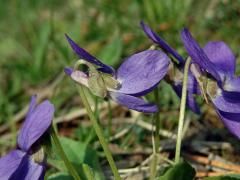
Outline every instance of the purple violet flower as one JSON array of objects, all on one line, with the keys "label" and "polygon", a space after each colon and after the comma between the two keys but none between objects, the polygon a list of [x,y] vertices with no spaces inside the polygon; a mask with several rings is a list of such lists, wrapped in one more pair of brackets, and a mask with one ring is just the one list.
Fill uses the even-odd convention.
[{"label": "purple violet flower", "polygon": [[44,179],[45,168],[44,163],[44,156],[43,152],[36,143],[47,130],[50,126],[53,118],[54,110],[54,106],[47,100],[36,106],[36,96],[32,96],[28,112],[17,139],[18,148],[12,151],[6,155],[0,158],[0,174],[1,180],[9,180],[7,179],[16,180],[37,180]]},{"label": "purple violet flower", "polygon": [[[183,57],[169,45],[148,26],[142,21],[140,24],[143,30],[150,40],[151,40],[158,45],[168,54],[172,55],[177,60],[179,64],[177,66],[180,71],[179,74],[176,75],[172,77],[170,74],[172,73],[169,70],[169,75],[167,80],[172,86],[177,95],[181,98],[182,90],[183,69],[184,67],[185,61]],[[194,112],[198,114],[200,113],[200,109],[195,100],[194,94],[198,94],[199,90],[197,86],[197,82],[191,71],[189,71],[188,83],[187,102],[187,106]]]},{"label": "purple violet flower", "polygon": [[210,42],[202,49],[192,36],[188,30],[184,29],[181,34],[183,42],[187,51],[191,57],[193,62],[199,66],[201,72],[207,73],[210,77],[207,83],[207,93],[211,100],[218,114],[225,125],[229,130],[233,134],[240,139],[240,122],[239,118],[240,110],[240,77],[235,77],[236,59],[231,49],[223,42],[221,41]]},{"label": "purple violet flower", "polygon": [[[160,81],[167,73],[170,60],[166,54],[159,50],[148,50],[137,53],[127,58],[116,71],[111,67],[102,63],[98,59],[91,55],[85,50],[77,45],[70,37],[66,35],[68,41],[72,48],[78,56],[82,59],[90,66],[98,66],[97,71],[93,72],[86,73],[78,70],[74,70],[70,68],[65,68],[65,73],[69,75],[72,79],[81,84],[87,87],[92,91],[94,91],[94,88],[90,88],[92,84],[98,84],[104,88],[106,89],[106,93],[100,93],[103,97],[107,96],[118,103],[131,109],[142,112],[149,113],[157,112],[158,110],[157,106],[146,102],[140,97],[150,92],[157,86]],[[92,74],[99,74],[96,80],[92,82],[91,80]],[[89,67],[90,71],[92,69]],[[103,83],[101,85],[101,80]]]}]

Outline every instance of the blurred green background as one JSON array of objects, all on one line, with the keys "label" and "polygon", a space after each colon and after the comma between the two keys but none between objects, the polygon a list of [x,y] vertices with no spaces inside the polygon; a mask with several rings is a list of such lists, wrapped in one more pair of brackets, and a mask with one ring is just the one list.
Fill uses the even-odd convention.
[{"label": "blurred green background", "polygon": [[[47,0],[35,1],[26,0],[22,1],[14,0],[0,0],[0,125],[5,126],[11,126],[14,133],[17,128],[15,125],[15,120],[21,117],[21,110],[27,105],[31,95],[38,93],[44,94],[43,98],[50,98],[56,106],[56,116],[62,115],[77,104],[75,96],[77,94],[74,85],[69,79],[64,77],[62,69],[66,66],[72,66],[77,58],[73,53],[65,40],[64,33],[68,34],[83,47],[107,64],[117,67],[122,62],[123,58],[135,52],[148,48],[151,44],[140,28],[139,24],[140,20],[143,20],[159,33],[163,38],[183,55],[185,54],[180,38],[180,32],[183,27],[188,27],[202,46],[211,40],[222,40],[229,44],[237,56],[240,52],[239,48],[240,42],[240,0],[203,0],[199,1],[187,0],[72,0],[65,1],[63,0]],[[172,91],[169,91],[170,87],[164,83],[160,86],[161,90],[161,104],[163,110],[178,109],[179,101]],[[4,134],[7,131],[1,130],[0,126],[0,134]],[[2,139],[1,144],[7,143]],[[13,139],[12,145],[15,143]]]},{"label": "blurred green background", "polygon": [[[210,40],[222,40],[228,43],[235,53],[239,54],[240,35],[239,31],[240,27],[240,1],[220,0],[204,0],[200,1],[186,0],[114,0],[71,0],[67,1],[59,0],[24,1],[10,0],[1,0],[0,11],[0,66],[1,70],[0,77],[0,123],[6,122],[28,102],[29,96],[47,86],[62,72],[64,66],[73,64],[76,58],[73,54],[64,37],[64,33],[67,33],[83,47],[102,60],[106,63],[116,66],[120,64],[123,58],[133,53],[148,47],[151,43],[145,36],[139,26],[140,20],[144,20],[168,42],[181,53],[184,54],[184,50],[179,37],[180,30],[184,27],[188,27],[197,39],[203,45]],[[58,106],[59,106],[74,93],[71,87],[63,86],[69,90],[62,90],[53,95]]]}]

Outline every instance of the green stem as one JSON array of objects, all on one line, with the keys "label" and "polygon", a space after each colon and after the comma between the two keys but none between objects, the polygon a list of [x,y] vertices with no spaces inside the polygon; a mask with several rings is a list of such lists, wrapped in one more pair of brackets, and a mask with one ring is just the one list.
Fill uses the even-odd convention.
[{"label": "green stem", "polygon": [[81,180],[81,179],[73,166],[70,162],[65,153],[59,140],[55,130],[53,126],[51,128],[51,136],[58,152],[64,163],[69,172],[72,176],[74,179],[75,180]]},{"label": "green stem", "polygon": [[100,143],[102,146],[104,152],[109,163],[111,169],[114,175],[115,180],[121,180],[121,178],[119,174],[116,166],[110,151],[106,142],[104,138],[104,136],[102,130],[97,121],[95,117],[87,99],[84,92],[82,85],[78,85],[80,86],[77,86],[79,94],[84,105],[91,121],[97,135],[99,139]]},{"label": "green stem", "polygon": [[[155,124],[155,130],[153,142],[154,148],[152,157],[150,167],[150,180],[154,180],[157,172],[158,159],[158,155],[160,143],[159,130],[160,132],[160,119],[159,112],[156,112],[154,116],[155,123],[152,124]],[[158,88],[155,88],[154,92],[155,100],[156,105],[157,103],[158,108],[160,107],[159,94]]]},{"label": "green stem", "polygon": [[176,164],[179,163],[180,157],[181,145],[183,129],[184,120],[186,104],[187,94],[187,90],[188,74],[191,58],[188,58],[186,61],[184,68],[184,72],[183,83],[182,92],[180,108],[178,130],[176,146],[175,157],[175,162]]},{"label": "green stem", "polygon": [[108,136],[110,139],[112,127],[112,110],[110,101],[106,102],[108,103]]},{"label": "green stem", "polygon": [[[160,139],[159,135],[160,127],[160,118],[159,114],[160,116],[159,110],[155,115],[155,127],[156,125],[155,134],[155,152],[158,153],[160,144]],[[156,105],[157,103],[158,108],[160,107],[159,94],[158,88],[155,88],[154,92],[155,100]]]}]

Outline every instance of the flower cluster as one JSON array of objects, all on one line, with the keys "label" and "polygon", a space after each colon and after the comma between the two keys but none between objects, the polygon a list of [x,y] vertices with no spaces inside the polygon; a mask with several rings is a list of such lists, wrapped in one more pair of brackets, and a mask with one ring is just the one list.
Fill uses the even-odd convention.
[{"label": "flower cluster", "polygon": [[54,111],[54,106],[47,100],[36,106],[36,96],[32,96],[28,112],[25,120],[19,133],[17,140],[18,148],[12,151],[6,155],[0,158],[0,176],[2,180],[9,180],[7,179],[18,180],[24,179],[27,180],[37,180],[44,179],[45,170],[44,159],[45,159],[43,150],[41,147],[40,139],[49,128],[52,122]]},{"label": "flower cluster", "polygon": [[[202,49],[198,44],[193,38],[188,30],[184,29],[181,34],[182,40],[188,53],[192,60],[191,70],[188,77],[188,91],[187,104],[194,112],[198,113],[200,112],[193,95],[200,94],[200,90],[203,85],[203,79],[207,80],[202,90],[203,95],[207,94],[214,106],[218,114],[227,128],[236,136],[240,139],[240,134],[238,129],[240,128],[240,124],[238,120],[238,116],[240,112],[240,100],[239,96],[240,88],[240,77],[235,77],[236,59],[230,48],[222,41],[210,42]],[[157,44],[166,52],[178,60],[177,68],[181,71],[183,70],[184,60],[179,54],[160,37],[151,29],[145,24],[141,21],[141,26],[146,34],[153,42]],[[176,78],[171,81],[173,88],[179,97],[181,95],[182,85],[182,81]]]},{"label": "flower cluster", "polygon": [[240,138],[240,130],[239,132],[240,125],[239,121],[240,105],[240,77],[235,76],[236,63],[236,59],[233,53],[229,47],[222,41],[208,42],[204,48],[202,49],[192,36],[188,30],[184,29],[181,34],[183,42],[188,53],[192,59],[193,63],[198,66],[199,72],[202,76],[206,73],[208,75],[206,87],[206,91],[212,102],[218,114],[229,131],[237,137]]}]

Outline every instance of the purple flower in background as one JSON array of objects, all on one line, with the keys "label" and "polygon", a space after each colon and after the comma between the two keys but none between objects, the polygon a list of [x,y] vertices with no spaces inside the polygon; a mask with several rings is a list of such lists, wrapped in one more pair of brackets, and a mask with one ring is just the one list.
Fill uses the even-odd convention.
[{"label": "purple flower in background", "polygon": [[90,89],[94,94],[103,97],[107,96],[118,103],[131,109],[142,112],[150,113],[159,111],[156,105],[147,103],[140,97],[148,93],[154,89],[165,75],[167,73],[170,60],[169,59],[166,54],[161,51],[157,50],[148,50],[137,53],[125,59],[121,65],[116,71],[111,67],[102,63],[96,58],[88,53],[87,51],[80,47],[71,39],[66,35],[68,41],[72,48],[75,52],[86,64],[89,68],[89,72],[87,73],[78,70],[74,70],[70,68],[65,68],[65,72],[74,80],[79,83],[84,85]]},{"label": "purple flower in background", "polygon": [[222,41],[210,42],[202,49],[192,36],[188,30],[184,29],[181,34],[183,42],[187,51],[191,57],[193,62],[194,63],[199,66],[201,73],[207,73],[210,77],[207,84],[207,92],[218,114],[227,128],[229,129],[231,133],[240,139],[240,121],[239,117],[240,113],[240,77],[235,77],[236,59],[233,53],[229,47]]},{"label": "purple flower in background", "polygon": [[[172,86],[177,95],[181,98],[182,90],[183,70],[185,62],[184,58],[176,51],[169,45],[148,26],[143,22],[140,23],[140,24],[145,33],[151,40],[162,48],[166,53],[172,55],[178,62],[177,68],[181,71],[179,72],[173,76],[171,76],[171,72],[169,71],[170,72],[167,80]],[[200,109],[195,100],[194,94],[198,94],[199,92],[198,85],[197,87],[197,82],[190,70],[189,72],[188,82],[187,101],[187,106],[194,112],[198,114],[200,113]]]},{"label": "purple flower in background", "polygon": [[46,131],[47,131],[51,124],[53,118],[54,110],[54,106],[47,100],[36,106],[36,96],[32,96],[28,113],[17,138],[18,148],[12,151],[6,155],[0,158],[0,174],[1,180],[9,180],[7,179],[16,180],[37,180],[44,179],[44,175],[45,169],[43,159],[44,161],[44,155],[38,145],[37,147],[37,142]]}]

